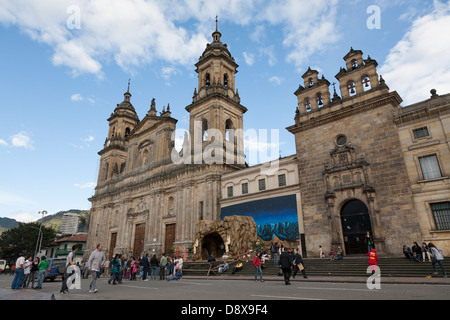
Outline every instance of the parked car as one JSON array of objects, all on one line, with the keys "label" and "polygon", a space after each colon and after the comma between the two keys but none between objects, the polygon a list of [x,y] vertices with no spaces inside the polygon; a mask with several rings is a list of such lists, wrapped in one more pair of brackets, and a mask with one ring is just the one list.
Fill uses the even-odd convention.
[{"label": "parked car", "polygon": [[6,260],[0,260],[0,273],[4,272],[6,265]]},{"label": "parked car", "polygon": [[62,278],[62,273],[58,272],[58,267],[62,265],[65,265],[67,259],[63,258],[50,258],[52,259],[48,259],[49,265],[44,281],[48,280],[53,281],[57,278]]}]

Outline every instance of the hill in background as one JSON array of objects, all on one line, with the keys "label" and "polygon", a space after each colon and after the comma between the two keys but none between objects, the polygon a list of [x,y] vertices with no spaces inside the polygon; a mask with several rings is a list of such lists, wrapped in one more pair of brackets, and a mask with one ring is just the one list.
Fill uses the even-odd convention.
[{"label": "hill in background", "polygon": [[[51,228],[58,232],[61,226],[62,218],[65,213],[76,213],[80,215],[79,225],[78,228],[78,232],[87,232],[88,228],[89,219],[89,215],[90,211],[88,210],[84,210],[73,209],[66,211],[61,211],[55,214],[46,216],[38,220],[37,222],[40,223],[42,222],[44,226]],[[20,224],[15,219],[7,218],[0,218],[0,235],[4,231],[18,226]]]}]

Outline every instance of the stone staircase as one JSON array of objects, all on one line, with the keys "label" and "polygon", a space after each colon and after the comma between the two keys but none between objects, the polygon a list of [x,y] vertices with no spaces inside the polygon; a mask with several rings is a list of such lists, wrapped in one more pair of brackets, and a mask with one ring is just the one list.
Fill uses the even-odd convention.
[{"label": "stone staircase", "polygon": [[[368,258],[364,256],[358,257],[346,257],[342,260],[336,260],[312,258],[304,259],[304,263],[306,270],[307,276],[326,276],[367,277]],[[405,258],[379,258],[378,264],[382,277],[422,277],[431,276],[434,272],[430,261],[422,262],[410,261]],[[183,275],[188,276],[207,276],[209,268],[209,264],[205,261],[197,262],[185,262],[183,266]],[[251,258],[248,262],[243,261],[244,265],[243,270],[235,274],[235,276],[246,276],[244,277],[254,276],[254,269]],[[273,260],[268,260],[262,274],[265,275],[276,276],[279,268],[273,265]],[[444,267],[448,274],[450,271],[450,258],[444,259]],[[222,275],[215,275],[225,277],[231,275],[231,270],[236,261],[228,261],[231,267],[229,271]],[[436,265],[439,276],[442,276],[442,271],[437,263]],[[222,261],[218,261],[214,262],[215,267],[223,262]]]}]

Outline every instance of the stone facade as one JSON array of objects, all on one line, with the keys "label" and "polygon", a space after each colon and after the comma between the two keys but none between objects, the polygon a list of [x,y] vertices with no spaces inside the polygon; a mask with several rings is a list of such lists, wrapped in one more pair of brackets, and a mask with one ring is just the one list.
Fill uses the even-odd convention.
[{"label": "stone facade", "polygon": [[[286,244],[300,248],[307,257],[317,256],[320,245],[326,250],[342,247],[346,254],[365,254],[364,234],[368,231],[374,238],[377,251],[382,255],[399,256],[403,243],[411,246],[413,242],[431,241],[445,250],[450,250],[449,136],[450,132],[449,95],[439,96],[433,90],[431,99],[406,107],[401,107],[402,99],[395,91],[391,91],[377,71],[377,62],[371,58],[364,59],[361,51],[352,49],[344,58],[346,66],[336,75],[341,94],[329,92],[330,82],[310,67],[303,76],[303,82],[295,93],[298,103],[294,124],[286,129],[295,135],[296,154],[279,160],[279,169],[269,174],[261,174],[272,162],[249,168],[244,162],[243,135],[234,133],[243,131],[243,117],[247,110],[241,103],[235,79],[238,67],[216,27],[212,43],[208,44],[197,64],[198,86],[186,110],[190,116],[190,129],[180,153],[175,150],[172,138],[178,120],[172,118],[169,104],[158,114],[154,98],[146,116],[140,121],[131,102],[130,87],[109,118],[109,131],[101,155],[97,187],[93,197],[86,256],[101,242],[108,256],[118,253],[126,256],[159,253],[187,252],[189,260],[205,258],[205,252],[217,254],[217,245],[223,245],[230,256],[242,255],[242,242],[249,247],[258,240],[259,227],[252,218],[234,213],[234,207],[258,202],[289,198],[291,210],[298,219],[298,240]],[[283,228],[292,233],[294,223],[290,220]],[[227,209],[232,212],[222,220],[221,213]],[[262,227],[265,235],[270,223]],[[259,187],[262,179],[264,188]],[[218,140],[225,144],[217,145]]]},{"label": "stone facade", "polygon": [[[299,171],[303,218],[306,235],[307,253],[317,257],[320,244],[326,250],[342,247],[345,253],[364,253],[364,234],[368,231],[373,235],[378,253],[394,256],[401,254],[403,244],[412,245],[414,241],[420,242],[426,238],[423,232],[423,212],[418,210],[410,181],[412,173],[408,161],[404,138],[398,127],[399,120],[394,121],[394,116],[400,117],[409,109],[400,107],[402,100],[396,92],[391,92],[376,70],[377,62],[371,58],[363,59],[361,51],[352,49],[344,58],[346,65],[335,77],[339,80],[342,98],[338,95],[335,88],[333,98],[329,93],[330,83],[323,77],[319,79],[317,71],[309,69],[303,76],[305,86],[301,85],[295,93],[298,98],[298,107],[296,111],[295,124],[288,129],[295,137]],[[442,135],[441,148],[448,150],[448,143]],[[351,219],[360,219],[364,224],[351,224]],[[345,213],[350,206],[356,210],[346,217]],[[435,192],[429,192],[426,197],[436,197]],[[449,199],[448,194],[441,193],[441,198]],[[440,183],[445,184],[447,180],[443,178]],[[352,229],[362,228],[358,232]],[[448,109],[448,103],[443,108]]]},{"label": "stone facade", "polygon": [[[228,50],[226,44],[221,43],[221,34],[217,29],[213,34],[213,42],[209,44],[196,65],[199,76],[199,88],[195,90],[192,103],[186,108],[191,118],[190,136],[186,139],[181,152],[175,150],[172,135],[176,128],[177,120],[172,118],[169,105],[158,114],[154,98],[151,103],[150,109],[144,119],[140,120],[131,102],[130,86],[124,96],[124,101],[118,105],[109,119],[109,132],[103,149],[98,153],[101,157],[98,181],[95,194],[90,200],[92,204],[87,253],[95,249],[97,243],[102,243],[108,256],[117,253],[127,256],[138,256],[144,253],[173,253],[174,248],[186,248],[188,252],[192,252],[196,222],[203,220],[220,220],[221,177],[224,173],[236,171],[244,167],[236,160],[243,155],[243,148],[236,147],[243,145],[243,137],[233,137],[234,146],[231,163],[224,161],[206,162],[204,155],[215,140],[211,137],[218,133],[228,138],[229,129],[243,129],[243,115],[247,109],[241,105],[238,93],[235,87],[235,76],[238,67]],[[227,154],[218,151],[229,151],[224,146],[211,148],[212,160],[224,160]],[[203,124],[197,132],[197,123]]]}]

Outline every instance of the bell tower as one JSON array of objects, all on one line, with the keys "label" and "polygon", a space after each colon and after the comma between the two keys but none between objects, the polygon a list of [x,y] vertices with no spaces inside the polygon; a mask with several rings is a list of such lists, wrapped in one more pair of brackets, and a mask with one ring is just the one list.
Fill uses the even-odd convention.
[{"label": "bell tower", "polygon": [[217,17],[216,20],[216,29],[212,34],[212,42],[208,44],[196,65],[198,76],[198,87],[194,92],[192,104],[185,108],[190,114],[190,124],[191,152],[194,156],[194,163],[206,162],[199,157],[209,151],[214,142],[214,150],[210,155],[217,159],[222,158],[215,150],[223,154],[223,159],[227,158],[226,164],[245,164],[243,133],[243,116],[248,109],[241,105],[238,91],[235,87],[235,78],[238,66],[225,44],[221,42],[222,35],[219,31]]},{"label": "bell tower", "polygon": [[118,104],[108,120],[109,124],[109,129],[108,136],[105,141],[104,148],[98,153],[101,157],[100,162],[100,167],[98,179],[98,185],[101,183],[117,176],[124,171],[127,158],[127,148],[129,136],[133,130],[139,123],[139,119],[136,113],[135,109],[131,103],[130,83],[129,81],[127,91],[124,95],[124,99],[122,103]]}]

